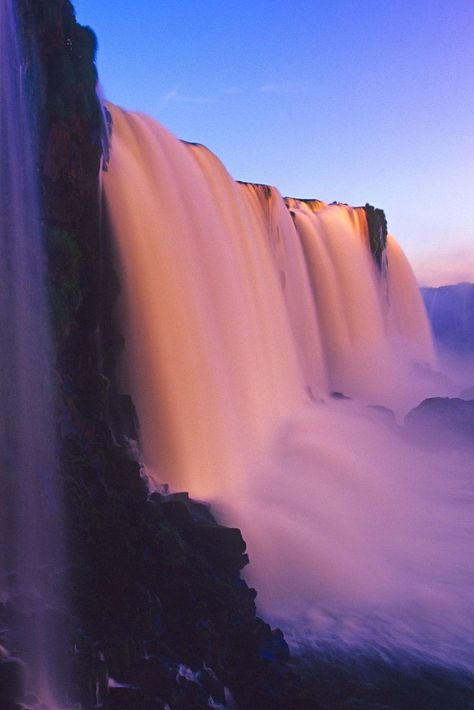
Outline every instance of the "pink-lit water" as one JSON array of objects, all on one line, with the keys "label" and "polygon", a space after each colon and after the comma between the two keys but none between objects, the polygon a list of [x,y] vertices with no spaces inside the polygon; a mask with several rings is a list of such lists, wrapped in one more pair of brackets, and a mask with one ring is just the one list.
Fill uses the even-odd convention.
[{"label": "pink-lit water", "polygon": [[[121,314],[126,347],[122,365],[123,386],[131,392],[139,413],[143,453],[151,479],[213,502],[226,523],[241,526],[252,559],[248,575],[259,591],[259,603],[263,611],[317,644],[390,648],[473,668],[474,572],[471,552],[474,512],[469,455],[454,451],[433,454],[405,442],[396,420],[366,406],[373,403],[394,409],[397,418],[427,395],[437,394],[435,381],[416,372],[429,373],[436,360],[427,319],[412,271],[397,243],[389,236],[386,268],[380,273],[369,250],[365,211],[344,206],[282,199],[276,188],[234,183],[219,160],[203,146],[181,143],[151,118],[111,107],[114,125],[111,159],[104,186],[113,226],[122,287]],[[331,391],[341,391],[352,398],[334,401]]]},{"label": "pink-lit water", "polygon": [[58,660],[58,627],[57,622],[58,598],[56,592],[62,524],[56,484],[56,451],[54,427],[47,293],[44,278],[44,259],[38,201],[36,147],[32,132],[33,121],[32,106],[28,100],[25,79],[25,65],[13,0],[1,0],[0,5],[0,350],[0,478],[2,493],[0,512],[0,601],[15,609],[17,627],[15,632],[7,632],[6,641],[9,650],[17,652],[28,662],[27,686],[51,709],[56,708],[55,687],[59,679],[64,680],[65,667]]}]

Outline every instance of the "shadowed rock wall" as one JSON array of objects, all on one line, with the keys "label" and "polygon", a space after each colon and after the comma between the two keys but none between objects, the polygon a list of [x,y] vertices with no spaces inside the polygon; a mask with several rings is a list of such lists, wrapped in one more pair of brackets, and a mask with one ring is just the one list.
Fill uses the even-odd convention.
[{"label": "shadowed rock wall", "polygon": [[[64,544],[67,550],[67,569],[62,571],[72,611],[50,610],[61,617],[74,676],[68,696],[87,710],[100,707],[112,710],[138,710],[207,708],[226,701],[226,685],[242,708],[294,708],[313,707],[300,689],[298,679],[287,664],[288,649],[281,633],[273,630],[255,615],[255,593],[239,576],[247,558],[240,531],[219,526],[206,506],[191,501],[185,493],[150,492],[134,452],[138,426],[131,399],[114,391],[114,363],[122,341],[112,322],[113,305],[119,288],[101,211],[99,191],[101,161],[106,162],[107,130],[96,94],[95,39],[92,31],[77,24],[70,0],[17,0],[25,32],[25,65],[33,104],[38,112],[39,166],[44,237],[48,256],[50,297],[56,353],[57,427],[62,460],[61,477],[68,523]],[[13,698],[20,700],[17,680],[6,680],[10,666],[0,658],[0,695],[7,699],[2,710],[14,708]],[[2,624],[15,625],[15,609],[0,606]]]},{"label": "shadowed rock wall", "polygon": [[461,355],[474,355],[474,284],[466,283],[459,284],[443,286],[435,288],[422,288],[421,291],[430,320],[435,338],[439,345]]}]

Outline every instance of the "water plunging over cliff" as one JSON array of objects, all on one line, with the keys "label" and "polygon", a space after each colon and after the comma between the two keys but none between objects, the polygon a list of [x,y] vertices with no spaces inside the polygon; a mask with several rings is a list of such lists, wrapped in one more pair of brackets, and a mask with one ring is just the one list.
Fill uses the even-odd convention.
[{"label": "water plunging over cliff", "polygon": [[[470,509],[458,505],[455,498],[466,483],[464,464],[410,448],[365,405],[382,404],[400,413],[429,393],[416,379],[412,363],[434,364],[435,357],[426,316],[412,271],[394,239],[388,238],[386,268],[379,269],[370,251],[365,210],[283,198],[274,187],[235,183],[215,156],[202,146],[178,141],[152,119],[111,107],[114,125],[110,168],[103,181],[115,235],[123,293],[123,327],[127,343],[122,373],[138,408],[144,456],[152,478],[217,503],[227,522],[242,526],[252,561],[250,573],[266,612],[281,617],[304,616],[319,637],[350,643],[396,647],[458,663],[470,663],[465,628],[473,629],[472,563],[468,550],[473,525]],[[354,399],[335,401],[328,395],[337,390]],[[335,619],[349,619],[349,625],[331,623]],[[444,474],[449,463],[451,480]]]},{"label": "water plunging over cliff", "polygon": [[54,429],[48,316],[36,170],[36,149],[31,130],[31,107],[27,99],[21,43],[12,0],[3,0],[0,4],[0,245],[0,473],[2,489],[2,504],[0,512],[0,583],[1,601],[16,611],[24,628],[16,638],[7,638],[7,645],[28,660],[31,674],[28,684],[50,707],[54,706],[54,680],[58,673],[55,636],[57,630],[51,610],[55,593],[60,532],[58,496],[55,488],[56,452]]}]

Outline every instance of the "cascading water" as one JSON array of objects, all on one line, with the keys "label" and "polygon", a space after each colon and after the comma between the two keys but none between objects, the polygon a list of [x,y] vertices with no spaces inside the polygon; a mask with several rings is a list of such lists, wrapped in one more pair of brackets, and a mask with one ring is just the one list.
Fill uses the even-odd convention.
[{"label": "cascading water", "polygon": [[23,629],[6,636],[7,646],[27,660],[30,673],[27,685],[50,708],[57,707],[54,699],[56,680],[65,670],[59,667],[57,629],[52,609],[57,600],[56,592],[60,537],[59,521],[60,513],[55,481],[56,459],[47,301],[36,173],[36,152],[31,127],[32,121],[31,108],[27,97],[21,41],[12,0],[2,0],[0,4],[0,284],[0,473],[2,488],[0,562],[1,600],[7,609],[14,609]]},{"label": "cascading water", "polygon": [[[111,107],[114,125],[111,162],[103,184],[115,234],[123,292],[123,327],[126,338],[123,376],[137,406],[141,425],[141,442],[151,477],[214,502],[227,522],[240,525],[248,543],[252,563],[249,574],[266,613],[282,619],[285,627],[304,617],[304,632],[324,643],[397,649],[474,669],[469,637],[474,628],[473,564],[469,550],[473,529],[472,504],[460,504],[459,499],[472,500],[464,461],[454,455],[435,455],[411,447],[366,404],[383,404],[401,413],[431,392],[414,377],[412,360],[433,365],[435,358],[428,324],[413,274],[398,245],[389,237],[387,273],[380,272],[370,252],[365,211],[341,205],[282,199],[276,188],[234,183],[218,159],[202,146],[180,142],[150,118]],[[358,399],[336,401],[328,396],[335,389]]]}]

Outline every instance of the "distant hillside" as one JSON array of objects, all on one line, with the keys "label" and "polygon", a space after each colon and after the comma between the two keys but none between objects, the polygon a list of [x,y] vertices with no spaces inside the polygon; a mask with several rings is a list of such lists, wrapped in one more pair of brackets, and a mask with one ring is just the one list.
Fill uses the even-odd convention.
[{"label": "distant hillside", "polygon": [[422,288],[421,292],[429,315],[435,337],[439,345],[444,346],[460,354],[474,354],[474,284],[468,283],[433,288]]}]

